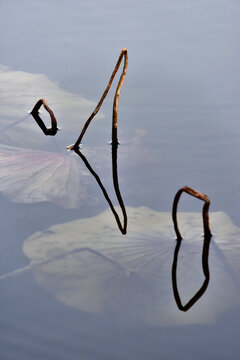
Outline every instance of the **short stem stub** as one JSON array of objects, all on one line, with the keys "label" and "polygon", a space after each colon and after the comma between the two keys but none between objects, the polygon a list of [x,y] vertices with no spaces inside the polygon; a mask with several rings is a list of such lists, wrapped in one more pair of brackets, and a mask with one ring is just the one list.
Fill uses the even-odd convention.
[{"label": "short stem stub", "polygon": [[[40,99],[35,105],[32,110],[31,113],[31,114],[45,135],[55,136],[58,130],[57,125],[57,121],[55,117],[53,112],[48,105],[46,99]],[[51,119],[51,128],[47,128],[43,121],[39,115],[39,110],[42,105],[43,105],[46,110],[49,114]]]}]

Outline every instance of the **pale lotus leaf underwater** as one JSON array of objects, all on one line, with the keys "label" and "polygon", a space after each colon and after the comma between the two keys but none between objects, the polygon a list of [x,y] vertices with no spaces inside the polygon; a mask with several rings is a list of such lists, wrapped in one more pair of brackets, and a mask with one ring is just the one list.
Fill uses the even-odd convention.
[{"label": "pale lotus leaf underwater", "polygon": [[[201,1],[88,1],[3,1],[1,5],[1,61],[0,72],[0,195],[1,199],[0,304],[0,358],[4,360],[161,360],[238,360],[240,351],[239,332],[240,328],[239,261],[240,220],[239,215],[240,185],[239,148],[240,126],[239,18],[240,2],[223,0]],[[85,122],[95,107],[122,47],[127,47],[129,54],[129,68],[120,99],[118,130],[120,145],[118,149],[118,173],[119,187],[128,215],[127,235],[122,235],[97,183],[77,154],[67,152],[65,148],[75,142]],[[180,311],[174,297],[172,271],[177,245],[171,214],[171,205],[177,190],[186,185],[208,195],[211,201],[209,216],[212,236],[209,251],[209,265],[210,277],[206,291],[187,312]],[[183,305],[187,304],[205,281],[202,256],[204,242],[201,210],[202,202],[187,196],[178,211],[179,229],[183,237],[178,255],[177,270],[178,289]],[[114,85],[103,107],[84,137],[81,150],[101,179],[113,203],[117,204],[111,174],[111,147],[107,145],[111,138],[111,115]],[[29,112],[40,98],[45,98],[56,117],[60,130],[55,137],[44,136]],[[136,127],[138,135],[147,133],[141,144],[128,145]],[[39,113],[46,125],[50,125],[49,115],[42,106]],[[103,153],[93,148],[100,145],[108,149]],[[115,208],[122,219],[120,207]],[[44,158],[48,169],[42,166]]]},{"label": "pale lotus leaf underwater", "polygon": [[[87,205],[94,206],[98,200],[99,190],[95,181],[81,159],[73,152],[65,150],[65,152],[47,151],[35,150],[0,144],[0,192],[15,202],[25,203],[52,202],[65,208],[73,209]],[[121,184],[126,184],[128,176],[141,169],[141,163],[144,158],[148,158],[150,154],[142,144],[141,139],[144,135],[140,129],[136,129],[134,135],[127,144],[120,146],[118,153],[118,163],[120,170]],[[99,173],[103,184],[112,187],[111,160],[111,147],[105,144],[103,147],[84,147],[82,152],[96,172]],[[139,188],[129,183],[128,188],[129,194],[139,190]],[[152,158],[152,162],[156,161]]]},{"label": "pale lotus leaf underwater", "polygon": [[[214,322],[217,316],[238,303],[240,298],[238,257],[240,248],[238,244],[239,230],[224,213],[211,213],[210,219],[214,234],[210,247],[209,265],[210,269],[210,282],[206,292],[187,313],[180,312],[174,300],[171,279],[171,268],[176,241],[170,214],[151,210],[145,207],[135,208],[127,207],[128,219],[128,232],[125,237],[120,234],[110,209],[94,217],[53,226],[47,230],[32,236],[24,242],[24,251],[31,261],[26,270],[32,269],[35,277],[55,298],[67,305],[87,312],[115,318],[119,321],[130,321],[156,325],[202,324]],[[17,71],[1,66],[0,70],[2,102],[0,108],[0,115],[3,120],[0,131],[1,141],[5,144],[0,146],[0,191],[14,202],[31,203],[48,201],[64,207],[73,209],[78,207],[95,203],[93,184],[90,173],[76,155],[66,151],[65,134],[69,135],[73,141],[80,130],[80,126],[94,107],[94,103],[78,95],[68,93],[62,90],[44,75]],[[202,234],[201,213],[181,213],[182,223],[187,236],[182,245],[178,262],[177,275],[182,302],[186,303],[200,287],[204,279],[201,260],[203,238]],[[134,134],[127,144],[120,147],[121,183],[125,181],[125,174],[141,167],[142,161],[154,162],[153,156],[143,145],[141,140],[146,134],[145,130],[136,128]],[[42,135],[29,112],[34,103],[44,95],[56,111],[58,121],[64,131],[53,140]],[[93,159],[97,169],[103,174],[103,181],[109,182],[104,177],[103,164],[110,170],[111,164],[110,152],[97,147],[85,150],[85,155]]]},{"label": "pale lotus leaf underwater", "polygon": [[[23,245],[24,254],[31,260],[30,266],[37,281],[60,302],[83,311],[113,318],[121,322],[137,322],[155,326],[164,325],[201,324],[214,322],[220,314],[239,303],[240,298],[239,275],[239,261],[240,247],[239,243],[240,229],[233,224],[228,216],[222,212],[210,213],[210,220],[214,234],[211,241],[209,258],[210,280],[209,285],[205,293],[188,312],[180,312],[174,300],[171,279],[171,268],[176,241],[170,213],[154,211],[145,207],[127,207],[129,227],[127,235],[122,236],[117,228],[111,211],[107,210],[94,217],[76,220],[68,223],[53,226],[28,238]],[[188,301],[200,287],[204,278],[201,261],[203,239],[200,213],[179,213],[180,223],[185,237],[180,251],[177,271],[180,293],[183,303]],[[116,210],[120,213],[120,207]]]},{"label": "pale lotus leaf underwater", "polygon": [[66,208],[76,208],[86,203],[88,195],[87,190],[90,174],[81,162],[71,154],[63,154],[26,149],[0,145],[0,191],[14,202],[27,203],[33,203],[49,201]]},{"label": "pale lotus leaf underwater", "polygon": [[[5,66],[0,66],[0,91],[1,95],[0,114],[1,121],[0,138],[0,191],[14,202],[33,203],[49,201],[63,207],[72,209],[96,202],[96,197],[92,186],[94,182],[90,177],[90,173],[76,154],[67,151],[65,146],[69,145],[68,141],[74,143],[84,122],[88,117],[95,105],[80,95],[69,93],[63,90],[44,75],[40,74],[34,74],[13,70]],[[143,159],[154,162],[153,156],[143,144],[142,140],[146,133],[144,129],[136,128],[133,134],[123,134],[123,145],[118,153],[121,169],[129,174],[135,172],[137,168],[141,168]],[[58,125],[62,129],[54,138],[43,135],[32,116],[28,113],[36,102],[44,94],[47,98],[48,102],[57,117]],[[106,175],[111,167],[111,148],[103,143],[104,147],[84,147],[83,152],[97,172],[102,170],[101,179],[106,185],[111,177]],[[41,117],[45,118],[46,124],[50,122],[49,116],[42,106],[41,111]],[[96,116],[100,119],[104,116],[100,113]]]},{"label": "pale lotus leaf underwater", "polygon": [[[53,82],[44,74],[34,74],[21,71],[17,71],[5,66],[0,65],[0,91],[1,99],[0,110],[1,126],[0,130],[1,142],[11,145],[36,149],[47,149],[51,144],[48,137],[43,136],[38,126],[35,122],[30,114],[29,114],[37,100],[45,97],[56,116],[60,127],[63,131],[59,133],[63,148],[69,144],[64,142],[69,133],[75,138],[80,130],[82,125],[89,115],[96,104],[80,95],[67,92],[60,88],[57,84]],[[42,115],[50,122],[48,115],[42,107],[40,110]],[[16,126],[2,133],[1,130],[9,127],[16,122]],[[103,116],[99,113],[98,118]]]}]

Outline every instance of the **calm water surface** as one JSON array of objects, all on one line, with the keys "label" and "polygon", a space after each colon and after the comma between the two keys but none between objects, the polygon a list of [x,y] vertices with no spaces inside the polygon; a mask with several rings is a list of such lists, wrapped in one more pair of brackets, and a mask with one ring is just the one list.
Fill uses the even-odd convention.
[{"label": "calm water surface", "polygon": [[[0,5],[1,85],[0,130],[12,123],[25,117],[25,121],[0,133],[1,151],[1,190],[0,295],[1,359],[166,359],[238,359],[239,353],[240,291],[239,244],[240,176],[239,157],[240,119],[239,24],[240,5],[238,1],[134,1],[54,1],[2,0]],[[97,183],[78,157],[66,152],[65,147],[75,141],[84,123],[102,94],[112,70],[123,47],[128,49],[129,67],[120,97],[119,116],[118,180],[122,196],[129,215],[128,234],[124,237],[119,231],[112,214],[102,215],[108,205]],[[179,311],[172,295],[171,270],[175,241],[170,213],[175,192],[185,184],[208,195],[211,201],[210,215],[221,211],[228,215],[228,220],[217,221],[213,215],[213,231],[216,241],[210,247],[210,285],[201,299],[186,313]],[[91,123],[83,143],[83,152],[101,179],[113,203],[117,205],[112,183],[111,148],[108,144],[111,136],[111,113],[114,90],[111,90],[98,118]],[[47,99],[62,129],[54,139],[43,137],[27,112],[42,96]],[[189,260],[201,255],[201,247],[196,255],[193,241],[182,258],[185,267],[180,274],[189,283],[188,273],[200,269],[194,275],[201,282],[201,263],[198,267]],[[22,165],[27,151],[46,151],[49,174],[32,158]],[[198,212],[200,221],[201,202],[186,196],[181,201],[180,210],[184,212]],[[119,263],[137,276],[114,282],[111,277]],[[97,236],[95,255],[74,254],[78,240],[85,249],[91,247]],[[69,172],[71,161],[77,161],[82,178],[65,192],[69,182],[78,177],[78,170]],[[198,230],[190,220],[186,225],[186,234],[197,238]],[[71,208],[70,201],[80,185],[78,207]],[[226,253],[219,251],[217,241],[227,241]],[[156,298],[146,279],[159,288]],[[69,158],[59,170],[56,165],[65,155]],[[100,271],[95,278],[91,272],[94,266]],[[97,291],[83,297],[94,289],[92,282],[97,286]],[[9,153],[14,153],[14,157],[9,164]],[[69,253],[66,257],[61,258],[63,250]],[[185,301],[194,294],[191,289]],[[149,223],[143,221],[144,216],[150,218]]]}]

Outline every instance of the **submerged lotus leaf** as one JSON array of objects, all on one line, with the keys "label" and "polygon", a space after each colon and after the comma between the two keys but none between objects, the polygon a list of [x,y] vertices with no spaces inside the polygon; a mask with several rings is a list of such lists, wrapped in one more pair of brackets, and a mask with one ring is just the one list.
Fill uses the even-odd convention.
[{"label": "submerged lotus leaf", "polygon": [[67,208],[76,208],[86,202],[88,196],[87,189],[91,184],[90,174],[82,162],[71,153],[66,152],[65,155],[52,152],[47,152],[35,150],[31,150],[1,145],[0,148],[0,191],[10,198],[13,201],[17,202],[30,203],[50,201]]},{"label": "submerged lotus leaf", "polygon": [[[47,231],[37,233],[29,238],[24,243],[24,252],[31,260],[31,267],[37,281],[57,299],[65,304],[84,311],[110,317],[115,317],[122,321],[132,321],[141,322],[153,325],[165,325],[213,322],[220,313],[239,303],[240,295],[238,282],[239,278],[239,270],[238,259],[240,251],[239,242],[239,230],[224,213],[212,213],[210,218],[214,235],[210,247],[209,265],[210,271],[210,283],[205,293],[188,312],[182,312],[177,308],[173,295],[171,279],[171,270],[174,250],[176,244],[170,213],[158,212],[144,207],[136,208],[127,207],[128,219],[129,226],[127,235],[123,237],[117,229],[110,209],[97,216],[50,227]],[[201,261],[203,240],[202,235],[201,213],[181,213],[181,221],[188,236],[183,241],[179,256],[177,273],[180,292],[183,302],[187,302],[199,289],[204,279]]]},{"label": "submerged lotus leaf", "polygon": [[[38,149],[46,148],[49,144],[49,137],[43,136],[41,131],[32,116],[27,114],[30,112],[37,101],[42,98],[46,98],[58,121],[58,126],[64,130],[64,138],[59,132],[58,137],[64,147],[70,144],[64,142],[66,139],[66,134],[71,133],[73,141],[96,104],[88,100],[82,96],[64,91],[55,83],[42,74],[34,74],[21,71],[17,71],[5,66],[0,65],[0,92],[1,96],[0,113],[0,141],[10,145],[21,146]],[[47,124],[50,123],[50,119],[43,107],[40,110]],[[8,126],[18,121],[18,125],[1,134],[1,130]]]},{"label": "submerged lotus leaf", "polygon": [[[99,195],[101,191],[90,171],[79,156],[73,151],[56,152],[56,146],[54,152],[28,149],[4,145],[0,144],[0,192],[9,197],[12,201],[26,203],[32,203],[48,201],[55,203],[66,208],[76,208],[86,204],[86,200],[90,200],[90,203],[95,204],[94,198]],[[136,191],[135,187],[131,189],[126,180],[131,173],[136,174],[136,169],[141,170],[142,163],[139,161],[150,156],[149,153],[145,153],[144,148],[141,143],[137,144],[136,142],[139,137],[137,131],[132,140],[126,145],[119,147],[118,152],[115,159],[120,170],[120,187],[127,188],[128,194]],[[101,146],[88,148],[84,147],[81,152],[87,160],[92,168],[100,178],[104,186],[105,186],[113,192],[112,177],[112,150],[110,146]]]}]

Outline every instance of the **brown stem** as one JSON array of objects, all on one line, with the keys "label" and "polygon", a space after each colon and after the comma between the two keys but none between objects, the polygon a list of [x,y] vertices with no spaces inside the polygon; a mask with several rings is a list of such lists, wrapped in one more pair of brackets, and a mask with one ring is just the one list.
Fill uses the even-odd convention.
[{"label": "brown stem", "polygon": [[53,128],[57,128],[57,121],[55,117],[53,112],[48,105],[46,99],[42,99],[43,105],[46,110],[50,115],[51,119],[51,127]]},{"label": "brown stem", "polygon": [[177,208],[180,197],[183,192],[184,192],[192,196],[204,201],[205,203],[203,207],[202,214],[203,220],[204,236],[206,237],[210,237],[212,236],[209,225],[209,217],[208,212],[210,204],[210,200],[209,199],[206,195],[191,188],[187,186],[181,188],[176,194],[174,199],[172,211],[172,217],[174,225],[175,232],[178,240],[182,240],[182,237],[179,230],[177,220]]},{"label": "brown stem", "polygon": [[[118,105],[119,97],[122,85],[126,74],[128,62],[128,58],[127,51],[126,49],[122,49],[122,50],[116,65],[111,76],[107,86],[101,98],[96,107],[84,125],[79,137],[75,143],[74,145],[68,147],[68,150],[72,150],[78,148],[85,133],[91,121],[98,112],[100,109],[103,102],[107,95],[112,83],[121,63],[123,57],[124,55],[124,65],[121,77],[120,78],[115,95],[114,99],[113,108],[113,121],[112,128],[116,129],[117,127],[117,119]],[[115,129],[112,133],[112,140],[115,144],[117,140],[116,132]]]},{"label": "brown stem", "polygon": [[[40,99],[35,105],[31,112],[31,114],[41,129],[45,135],[48,135],[55,136],[58,130],[57,125],[57,121],[52,110],[51,110],[46,101],[46,99]],[[43,105],[46,110],[49,114],[51,118],[51,128],[47,128],[43,121],[40,117],[39,114],[39,110],[42,105]]]},{"label": "brown stem", "polygon": [[117,126],[118,112],[119,98],[121,90],[124,80],[126,76],[127,69],[128,63],[128,59],[127,50],[124,49],[125,51],[124,65],[122,73],[120,78],[118,84],[115,94],[113,104],[112,123],[112,144],[116,144],[118,143],[117,132]]}]

